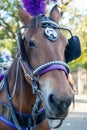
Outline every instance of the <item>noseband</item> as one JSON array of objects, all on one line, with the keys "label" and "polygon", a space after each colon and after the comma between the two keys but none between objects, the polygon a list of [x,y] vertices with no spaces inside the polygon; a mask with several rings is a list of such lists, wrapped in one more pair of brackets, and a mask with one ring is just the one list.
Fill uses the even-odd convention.
[{"label": "noseband", "polygon": [[[17,65],[16,76],[17,79],[18,73],[19,64],[20,64],[23,70],[25,76],[29,78],[33,92],[36,96],[36,101],[34,107],[33,105],[32,113],[34,124],[34,128],[36,125],[36,121],[38,114],[38,110],[39,112],[40,105],[42,102],[42,97],[43,95],[40,89],[39,88],[39,82],[38,77],[39,77],[44,74],[50,72],[48,71],[56,70],[60,70],[64,71],[67,78],[68,78],[69,68],[68,64],[64,63],[66,62],[60,61],[51,61],[43,64],[39,66],[35,69],[32,68],[32,66],[24,61],[23,61],[22,57],[21,52],[20,42],[21,30],[25,28],[30,28],[30,26],[24,26],[20,28],[18,32],[18,43],[17,41],[18,47],[18,51],[17,55],[18,59]],[[45,32],[44,33],[46,37],[47,38],[51,41],[53,42],[57,40],[58,39],[58,35],[56,33],[55,28],[61,29],[63,29],[59,27],[57,23],[49,19],[48,17],[42,16],[41,25],[42,28],[45,28]],[[11,104],[11,100],[13,97],[15,93],[16,89],[16,85],[15,85],[13,91],[12,96],[9,96],[9,94],[7,94],[8,102],[9,105],[10,103],[11,109],[10,109],[12,116],[13,114],[13,119],[14,123],[18,130],[21,130],[20,124],[18,123],[17,118],[14,113],[14,111]],[[61,125],[64,118],[62,119],[60,119],[60,123],[55,128],[59,127]],[[25,68],[24,64],[24,62],[27,68],[28,68],[28,73]],[[6,91],[8,91],[7,88],[6,89]],[[66,30],[70,31],[67,29],[66,29]],[[6,83],[6,79],[5,82]],[[16,84],[16,82],[14,83]],[[6,86],[6,84],[4,85]],[[45,117],[46,119],[46,116]]]}]

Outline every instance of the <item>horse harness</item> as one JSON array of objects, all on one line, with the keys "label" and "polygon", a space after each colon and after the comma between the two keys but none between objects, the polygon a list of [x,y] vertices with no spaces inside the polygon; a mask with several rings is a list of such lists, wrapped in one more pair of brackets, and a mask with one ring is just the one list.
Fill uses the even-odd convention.
[{"label": "horse harness", "polygon": [[[33,69],[30,65],[23,61],[21,53],[20,40],[21,34],[21,30],[25,28],[30,28],[30,26],[24,26],[20,28],[18,32],[18,43],[17,41],[18,47],[18,51],[17,55],[18,59],[17,64],[16,76],[15,83],[12,95],[9,94],[8,85],[8,80],[7,75],[5,75],[4,80],[4,90],[5,88],[8,104],[6,104],[1,101],[0,100],[0,105],[2,109],[2,111],[0,113],[0,120],[4,121],[5,123],[14,128],[17,128],[19,130],[25,130],[29,129],[31,130],[33,129],[41,123],[46,119],[46,117],[45,113],[44,108],[39,109],[42,102],[42,97],[43,95],[40,89],[39,88],[39,84],[38,77],[49,71],[54,70],[63,70],[68,78],[69,68],[69,67],[65,62],[61,61],[51,61],[46,63],[42,65],[41,65],[35,69]],[[16,86],[18,75],[19,64],[21,66],[26,77],[30,77],[29,78],[31,81],[31,85],[33,92],[36,96],[36,101],[34,105],[32,110],[32,114],[25,114],[15,111],[15,110],[12,104],[12,98],[14,97],[16,89],[17,86]],[[70,30],[65,28],[60,28],[58,24],[49,18],[43,15],[39,16],[42,17],[41,23],[41,27],[44,28],[45,28],[45,30],[44,34],[46,38],[53,42],[57,40],[58,39],[58,35],[54,28],[56,28],[60,30],[62,29],[68,31],[71,35],[71,39],[74,39],[74,43],[75,41],[77,45],[78,44],[79,55],[80,55],[80,44],[78,39],[77,36],[72,36],[72,34]],[[5,114],[4,111],[7,110],[9,111],[9,120],[8,118]],[[59,127],[64,119],[64,118],[60,120],[60,122],[55,128]],[[24,66],[24,62],[25,63],[28,69],[28,71],[27,73]],[[66,57],[65,56],[65,61],[68,61]],[[74,56],[74,58],[78,57],[78,56]],[[64,54],[67,55],[67,52]],[[69,43],[71,42],[69,39]],[[72,57],[71,59],[73,59]]]}]

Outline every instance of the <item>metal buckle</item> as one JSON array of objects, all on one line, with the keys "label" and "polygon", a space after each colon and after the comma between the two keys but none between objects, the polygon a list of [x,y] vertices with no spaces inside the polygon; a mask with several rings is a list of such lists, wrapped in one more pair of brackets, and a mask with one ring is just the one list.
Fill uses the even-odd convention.
[{"label": "metal buckle", "polygon": [[57,40],[58,39],[58,35],[56,31],[51,27],[46,27],[45,31],[45,35],[49,40],[53,42]]}]

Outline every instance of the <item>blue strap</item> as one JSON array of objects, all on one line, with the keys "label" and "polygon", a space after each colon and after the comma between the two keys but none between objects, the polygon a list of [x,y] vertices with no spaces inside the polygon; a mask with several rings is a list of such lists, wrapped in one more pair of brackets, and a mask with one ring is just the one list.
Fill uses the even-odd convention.
[{"label": "blue strap", "polygon": [[[16,130],[16,126],[11,122],[2,116],[0,116],[0,120],[2,121],[10,127],[15,128]],[[26,128],[22,127],[22,130],[26,130]]]},{"label": "blue strap", "polygon": [[[2,121],[9,126],[13,128],[14,128],[18,129],[17,128],[15,125],[12,120],[10,120],[7,118],[2,114],[2,109],[4,108],[2,108],[0,114],[0,120]],[[38,115],[39,113],[37,123],[35,127],[37,127],[46,119],[44,111],[44,108],[42,108],[40,109]],[[17,111],[14,110],[17,117],[20,117],[19,116],[20,114],[21,116],[26,123],[26,119],[28,119],[32,118],[32,114],[27,114],[21,113]],[[5,106],[4,107],[8,109],[9,109],[9,106],[7,104],[2,101],[0,101],[1,107]],[[22,123],[21,124],[21,129],[23,130],[27,130],[25,129],[29,126],[28,125],[24,125],[24,127]],[[20,123],[20,118],[18,119],[19,121]],[[29,121],[29,123],[30,123],[30,122]],[[31,127],[31,124],[30,125]],[[29,128],[28,127],[28,129],[29,129]],[[18,115],[18,116],[17,116],[17,115]]]}]

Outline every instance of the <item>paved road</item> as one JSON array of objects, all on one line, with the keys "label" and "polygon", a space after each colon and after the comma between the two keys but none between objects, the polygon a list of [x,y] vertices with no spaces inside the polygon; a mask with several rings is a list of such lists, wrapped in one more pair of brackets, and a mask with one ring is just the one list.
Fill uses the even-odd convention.
[{"label": "paved road", "polygon": [[[71,104],[69,115],[68,116],[64,121],[61,127],[55,130],[86,130],[87,130],[87,95],[76,95],[75,98],[76,99],[75,108],[76,109],[72,110],[72,106]],[[56,129],[52,129],[54,130]]]}]

